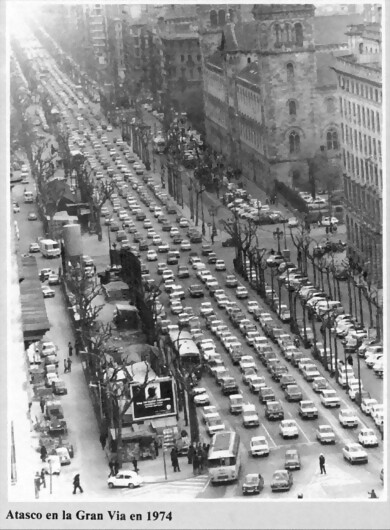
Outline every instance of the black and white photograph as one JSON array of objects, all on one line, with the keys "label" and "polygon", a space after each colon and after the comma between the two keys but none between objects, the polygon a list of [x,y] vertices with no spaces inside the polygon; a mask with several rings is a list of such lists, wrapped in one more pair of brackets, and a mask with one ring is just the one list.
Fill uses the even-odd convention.
[{"label": "black and white photograph", "polygon": [[[6,82],[4,221],[7,231],[4,326],[7,339],[5,351],[3,448],[5,468],[2,524],[17,524],[15,510],[60,511],[63,502],[71,510],[74,527],[94,527],[176,528],[175,511],[188,506],[187,528],[272,528],[260,514],[280,512],[289,528],[288,510],[299,517],[315,504],[321,514],[316,521],[296,519],[296,528],[348,528],[386,528],[385,521],[367,516],[387,510],[387,376],[384,350],[387,343],[384,217],[385,92],[382,85],[385,2],[244,3],[98,3],[67,1],[5,2]],[[142,520],[129,520],[129,507],[141,506]],[[57,520],[51,528],[65,528],[67,520]],[[153,503],[164,503],[165,510],[153,511]],[[209,519],[215,505],[222,515]]]}]

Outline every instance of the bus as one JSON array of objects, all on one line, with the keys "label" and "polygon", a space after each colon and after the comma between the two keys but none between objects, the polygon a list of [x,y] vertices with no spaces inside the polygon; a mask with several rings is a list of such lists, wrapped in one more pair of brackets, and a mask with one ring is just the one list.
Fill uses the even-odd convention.
[{"label": "bus", "polygon": [[240,439],[237,433],[230,431],[222,431],[213,435],[208,457],[208,466],[211,483],[230,482],[237,481],[241,464],[240,459]]},{"label": "bus", "polygon": [[163,153],[166,145],[165,142],[165,140],[161,137],[155,137],[153,140],[153,148],[155,153],[159,154]]},{"label": "bus", "polygon": [[192,336],[188,331],[179,330],[177,331],[171,331],[169,334],[172,346],[174,351],[178,353],[180,358],[181,362],[192,365],[199,365],[201,361],[200,354],[199,350],[195,342],[193,341]]}]

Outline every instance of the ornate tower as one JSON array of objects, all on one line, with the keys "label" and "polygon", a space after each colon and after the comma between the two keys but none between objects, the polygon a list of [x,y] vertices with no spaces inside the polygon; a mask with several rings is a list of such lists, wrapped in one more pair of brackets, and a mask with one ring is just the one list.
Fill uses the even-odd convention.
[{"label": "ornate tower", "polygon": [[265,113],[267,156],[270,166],[270,180],[276,179],[290,183],[293,175],[297,178],[299,172],[303,177],[307,172],[307,158],[318,148],[316,136],[315,111],[315,89],[317,78],[314,38],[314,6],[310,4],[271,4],[267,5],[254,5],[252,12],[258,24],[258,53],[260,85]]}]

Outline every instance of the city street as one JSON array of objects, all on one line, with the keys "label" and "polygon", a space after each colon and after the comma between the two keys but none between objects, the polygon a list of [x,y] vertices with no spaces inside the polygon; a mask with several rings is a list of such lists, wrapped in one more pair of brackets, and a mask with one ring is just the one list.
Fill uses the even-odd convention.
[{"label": "city street", "polygon": [[[58,347],[59,375],[65,380],[68,392],[61,400],[75,454],[70,466],[62,466],[60,476],[53,478],[51,492],[48,487],[41,490],[40,500],[73,501],[72,486],[73,475],[80,473],[84,493],[83,500],[121,501],[148,500],[230,499],[240,497],[245,476],[249,473],[261,473],[265,481],[261,499],[293,499],[302,494],[305,499],[317,500],[366,499],[368,490],[374,489],[381,498],[384,491],[380,476],[384,466],[384,444],[371,416],[365,414],[311,353],[300,344],[299,349],[308,357],[340,399],[340,408],[325,408],[310,382],[303,377],[303,372],[287,361],[278,345],[268,340],[274,356],[294,378],[302,391],[303,399],[312,401],[318,410],[318,419],[304,419],[298,414],[299,403],[287,401],[284,391],[237,326],[233,324],[225,308],[221,308],[210,294],[205,282],[190,263],[190,254],[196,253],[228,297],[256,327],[263,338],[266,334],[248,310],[248,301],[257,302],[260,310],[271,313],[273,321],[291,337],[290,324],[282,323],[261,297],[238,275],[238,284],[248,289],[248,299],[238,299],[235,288],[227,286],[226,277],[234,273],[235,248],[223,247],[222,242],[229,237],[220,221],[232,219],[232,212],[219,201],[214,194],[203,193],[203,208],[206,233],[202,241],[190,244],[187,250],[173,240],[174,232],[164,230],[155,211],[161,205],[164,216],[182,239],[190,239],[186,232],[195,226],[189,212],[190,196],[189,185],[194,175],[189,171],[183,171],[183,206],[175,205],[177,212],[168,214],[168,208],[160,204],[162,156],[150,153],[151,160],[155,156],[154,170],[144,175],[135,175],[133,163],[128,161],[125,149],[133,156],[134,145],[126,144],[122,150],[115,144],[122,137],[119,128],[97,134],[97,128],[106,122],[97,105],[90,102],[65,104],[62,100],[61,89],[65,83],[77,95],[77,89],[50,58],[51,72],[43,83],[55,100],[59,110],[67,116],[73,148],[80,148],[94,174],[93,183],[98,186],[97,172],[102,173],[103,181],[112,182],[115,194],[103,205],[109,212],[101,212],[102,237],[86,232],[82,234],[83,254],[91,257],[98,271],[102,271],[110,264],[109,251],[113,243],[120,248],[116,233],[123,227],[131,251],[138,255],[143,265],[150,271],[142,276],[145,285],[147,277],[162,289],[159,299],[171,324],[178,324],[178,312],[174,310],[159,265],[163,264],[172,271],[175,283],[184,290],[182,305],[198,317],[204,338],[212,339],[227,371],[236,381],[244,402],[254,404],[260,420],[259,427],[245,428],[241,414],[231,415],[228,398],[223,393],[211,371],[208,359],[202,355],[202,376],[197,385],[205,388],[211,404],[215,406],[226,430],[236,431],[240,437],[241,466],[238,482],[213,486],[206,471],[196,476],[185,456],[180,459],[181,470],[178,476],[173,470],[167,453],[165,463],[162,453],[154,460],[140,461],[140,472],[145,484],[139,488],[107,489],[107,479],[109,471],[107,457],[99,442],[99,430],[80,359],[74,353],[71,373],[64,373],[64,361],[68,355],[68,343],[75,341],[69,312],[60,286],[53,286],[55,297],[44,299],[51,328],[45,337]],[[252,356],[257,373],[274,392],[275,398],[282,406],[285,419],[295,420],[299,436],[293,440],[281,437],[279,420],[273,421],[266,418],[264,405],[245,383],[239,367],[234,365],[222,341],[207,326],[199,304],[209,302],[215,315],[240,342],[243,355]],[[19,421],[24,437],[16,439],[17,453],[31,454],[31,444],[36,450],[30,460],[23,458],[24,476],[30,477],[29,486],[20,481],[11,487],[11,499],[34,499],[33,476],[40,468],[37,434],[32,431],[33,424],[42,417],[38,403],[34,402],[30,421]],[[30,175],[28,184],[15,184],[11,192],[12,203],[19,203],[20,212],[13,214],[20,236],[17,243],[19,254],[28,254],[30,245],[44,235],[41,220],[28,220],[29,213],[37,213],[36,204],[24,203],[24,191],[32,191],[36,196],[36,187]],[[294,481],[291,490],[282,494],[274,494],[270,488],[273,472],[284,468],[286,449],[298,449],[302,469],[293,472]],[[373,429],[378,438],[378,446],[366,448],[369,462],[354,466],[343,458],[344,446],[357,442],[359,432],[366,428]],[[379,403],[383,403],[384,389],[383,380],[377,378],[361,358],[361,377],[364,387]],[[213,221],[210,207],[218,208],[217,235],[211,249],[226,265],[226,271],[217,270],[202,250],[203,244],[211,242],[210,229]],[[276,249],[278,244],[273,233],[284,228],[282,224],[258,227],[258,239],[266,250]],[[270,449],[269,456],[256,459],[250,454],[250,443],[253,436],[264,436]],[[329,425],[335,434],[335,445],[321,445],[316,437],[319,425]],[[352,429],[344,428],[339,421],[340,409],[352,409],[359,425]],[[50,261],[37,252],[36,257],[38,270],[49,267],[56,272],[61,266],[60,257]],[[197,408],[201,442],[212,442],[202,418],[202,407]],[[179,250],[179,262],[170,266],[161,243],[167,243],[170,250]],[[298,262],[290,231],[286,229],[286,237],[280,242],[291,252],[291,261]],[[323,227],[314,227],[311,231],[312,242],[323,243],[326,238]],[[201,299],[191,297],[190,289],[194,284],[201,285],[204,295]],[[162,126],[144,110],[144,121],[154,129]],[[346,285],[345,281],[341,285],[343,308],[348,311]],[[326,458],[326,474],[320,473],[319,456],[322,452]],[[178,278],[179,266],[188,266],[189,278]],[[12,415],[20,414],[21,403],[11,403]],[[264,193],[251,186],[253,196],[264,201]],[[345,228],[342,224],[333,240],[345,238]],[[281,301],[288,304],[287,288],[281,287]],[[134,209],[145,214],[147,220],[137,220]],[[187,219],[189,227],[180,226],[178,219],[182,216]],[[366,327],[368,322],[368,306],[364,304],[363,309]],[[146,240],[148,249],[138,250],[140,241]],[[15,334],[20,324],[18,315],[13,323]],[[147,257],[150,250],[156,250],[157,259]],[[277,206],[287,216],[293,215],[283,206]],[[343,358],[343,346],[338,339],[338,350]],[[266,270],[266,282],[271,283],[271,273]],[[320,323],[316,323],[317,336],[321,338]],[[54,176],[63,178],[63,170],[58,170]],[[302,318],[301,307],[298,301],[298,318]],[[81,113],[84,119],[82,126],[77,119]],[[101,136],[108,138],[105,146],[102,141]],[[203,221],[199,214],[198,230]],[[118,230],[111,230],[115,221]],[[88,116],[94,126],[88,126]],[[16,277],[12,279],[15,290]],[[135,156],[135,163],[142,162]]]}]

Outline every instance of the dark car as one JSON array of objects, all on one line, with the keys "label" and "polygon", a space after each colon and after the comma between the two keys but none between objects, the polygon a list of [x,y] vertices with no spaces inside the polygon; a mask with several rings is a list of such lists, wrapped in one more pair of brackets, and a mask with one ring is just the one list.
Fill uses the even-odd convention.
[{"label": "dark car", "polygon": [[190,273],[188,267],[184,265],[179,265],[178,268],[177,277],[180,278],[188,278],[190,277]]},{"label": "dark car", "polygon": [[283,374],[281,378],[280,379],[280,385],[283,390],[289,385],[293,385],[296,384],[296,381],[294,377],[290,374]]},{"label": "dark car", "polygon": [[167,208],[167,212],[168,214],[172,214],[177,215],[177,212],[174,206],[170,205],[168,205]]},{"label": "dark car", "polygon": [[280,402],[278,401],[267,401],[266,404],[265,411],[265,415],[267,419],[272,420],[280,419],[284,419],[284,413],[283,408]]},{"label": "dark car", "polygon": [[251,473],[246,475],[243,483],[242,488],[243,495],[252,494],[259,494],[262,489],[263,489],[264,485],[264,480],[261,474]]},{"label": "dark car", "polygon": [[297,402],[302,400],[302,392],[298,385],[289,385],[285,388],[284,393],[287,401],[292,402],[292,401]]},{"label": "dark car", "polygon": [[172,228],[172,224],[168,221],[167,221],[163,223],[162,230],[166,232],[169,232]]},{"label": "dark car", "polygon": [[293,484],[293,478],[291,472],[288,470],[278,470],[273,473],[271,484],[271,491],[289,491]]},{"label": "dark car", "polygon": [[288,470],[294,470],[298,469],[298,471],[301,467],[301,462],[299,453],[297,449],[288,449],[285,454],[285,469]]},{"label": "dark car", "polygon": [[54,394],[57,395],[66,395],[67,393],[67,389],[64,381],[60,379],[59,379],[52,381],[52,389]]},{"label": "dark car", "polygon": [[265,403],[269,401],[275,401],[276,399],[275,394],[272,388],[266,386],[259,389],[259,400],[261,403]]},{"label": "dark car", "polygon": [[148,250],[149,247],[148,244],[147,240],[143,240],[139,242],[139,250],[141,251]]},{"label": "dark car", "polygon": [[137,212],[136,216],[136,220],[140,221],[144,221],[146,218],[146,214],[144,212],[140,211],[141,212]]},{"label": "dark car", "polygon": [[273,366],[271,370],[271,375],[274,380],[278,382],[279,382],[282,376],[288,373],[288,369],[287,366],[280,364]]},{"label": "dark car", "polygon": [[174,236],[172,242],[173,240],[173,244],[181,244],[183,240],[183,238],[180,234]]},{"label": "dark car", "polygon": [[228,376],[228,377],[223,377],[221,386],[222,388],[222,393],[225,395],[230,395],[239,393],[239,388],[237,383],[233,377]]},{"label": "dark car", "polygon": [[197,243],[201,243],[202,239],[202,235],[199,233],[193,233],[189,236],[190,242],[195,244]]},{"label": "dark car", "polygon": [[208,254],[208,260],[207,260],[209,264],[215,264],[217,260],[218,259],[216,254],[213,252],[212,252]]},{"label": "dark car", "polygon": [[192,298],[195,298],[204,297],[204,292],[201,286],[202,285],[196,284],[189,286],[189,293]]}]

